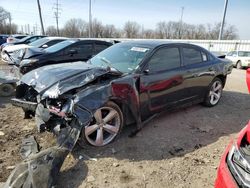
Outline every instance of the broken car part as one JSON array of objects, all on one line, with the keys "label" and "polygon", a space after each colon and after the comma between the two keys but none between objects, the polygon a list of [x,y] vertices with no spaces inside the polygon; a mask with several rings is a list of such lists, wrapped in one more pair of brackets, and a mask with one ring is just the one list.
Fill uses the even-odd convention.
[{"label": "broken car part", "polygon": [[79,137],[82,128],[85,124],[73,123],[70,126],[61,130],[57,138],[57,145],[49,148],[42,151],[38,152],[39,148],[36,142],[32,137],[24,140],[21,152],[24,161],[17,165],[15,169],[13,170],[3,188],[50,188],[56,185],[56,181],[59,174],[60,169],[65,159],[68,154],[74,147]]}]

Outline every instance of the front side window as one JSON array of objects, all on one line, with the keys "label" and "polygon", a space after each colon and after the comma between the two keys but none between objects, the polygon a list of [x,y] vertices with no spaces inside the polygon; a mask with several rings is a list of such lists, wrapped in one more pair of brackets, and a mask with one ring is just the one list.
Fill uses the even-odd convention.
[{"label": "front side window", "polygon": [[172,47],[174,48],[162,48],[155,52],[155,53],[150,60],[148,64],[150,73],[151,72],[157,72],[165,70],[168,70],[180,67],[181,63],[179,49],[176,47]]},{"label": "front side window", "polygon": [[234,52],[235,51],[232,51],[228,53],[227,56],[232,56]]},{"label": "front side window", "polygon": [[195,64],[203,62],[203,56],[201,55],[201,51],[197,50],[193,48],[188,48],[184,47],[183,49],[183,53],[185,65],[188,65]]}]

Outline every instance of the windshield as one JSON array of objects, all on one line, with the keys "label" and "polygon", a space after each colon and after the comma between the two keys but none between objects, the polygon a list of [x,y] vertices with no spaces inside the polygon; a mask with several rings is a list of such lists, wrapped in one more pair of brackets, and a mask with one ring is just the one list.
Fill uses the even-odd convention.
[{"label": "windshield", "polygon": [[114,68],[123,73],[128,73],[134,71],[145,56],[150,50],[148,47],[144,47],[134,44],[120,43],[110,47],[98,54],[89,61],[89,63],[90,63],[97,66]]},{"label": "windshield", "polygon": [[76,42],[75,40],[68,40],[61,42],[54,45],[45,49],[44,51],[50,53],[56,52],[72,44]]},{"label": "windshield", "polygon": [[44,44],[50,40],[47,38],[42,38],[40,39],[39,39],[33,42],[29,43],[29,45],[35,47],[39,47],[43,45]]}]

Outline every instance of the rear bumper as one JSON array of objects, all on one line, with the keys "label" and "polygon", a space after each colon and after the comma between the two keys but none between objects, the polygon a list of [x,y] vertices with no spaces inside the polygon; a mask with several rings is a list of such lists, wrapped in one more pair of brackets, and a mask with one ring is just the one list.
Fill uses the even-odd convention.
[{"label": "rear bumper", "polygon": [[15,98],[11,99],[11,101],[12,105],[23,108],[25,111],[30,111],[35,112],[37,107],[37,103],[36,102],[32,102],[19,99]]},{"label": "rear bumper", "polygon": [[221,159],[221,160],[217,173],[217,177],[215,183],[215,188],[238,188],[238,186],[233,177],[227,165],[226,161],[228,153],[232,146],[232,142],[231,142],[226,149],[226,150]]}]

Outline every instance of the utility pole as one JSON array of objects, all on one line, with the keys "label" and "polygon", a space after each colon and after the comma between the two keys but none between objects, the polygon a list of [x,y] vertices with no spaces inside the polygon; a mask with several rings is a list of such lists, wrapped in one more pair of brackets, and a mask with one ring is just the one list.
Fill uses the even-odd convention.
[{"label": "utility pole", "polygon": [[9,14],[9,18],[10,30],[10,34],[12,34],[12,21],[11,23],[12,20],[10,12]]},{"label": "utility pole", "polygon": [[61,12],[60,13],[61,8],[60,10],[60,3],[59,5],[58,0],[56,0],[56,4],[55,2],[53,9],[56,11],[54,13],[56,21],[57,30],[57,34],[59,37],[59,22],[58,19],[59,21],[59,16]]},{"label": "utility pole", "polygon": [[40,4],[39,0],[37,0],[38,7],[40,20],[42,33],[44,36],[45,34],[43,23],[42,17]]},{"label": "utility pole", "polygon": [[182,29],[183,21],[184,7],[181,7],[181,15],[180,20],[179,33],[179,37],[181,40],[182,36]]},{"label": "utility pole", "polygon": [[218,40],[221,40],[223,36],[223,33],[225,21],[226,14],[228,2],[228,0],[225,0],[224,7],[223,15],[221,24],[219,36]]},{"label": "utility pole", "polygon": [[92,17],[91,8],[92,10],[91,4],[91,0],[89,0],[89,38],[93,37],[92,36]]}]

